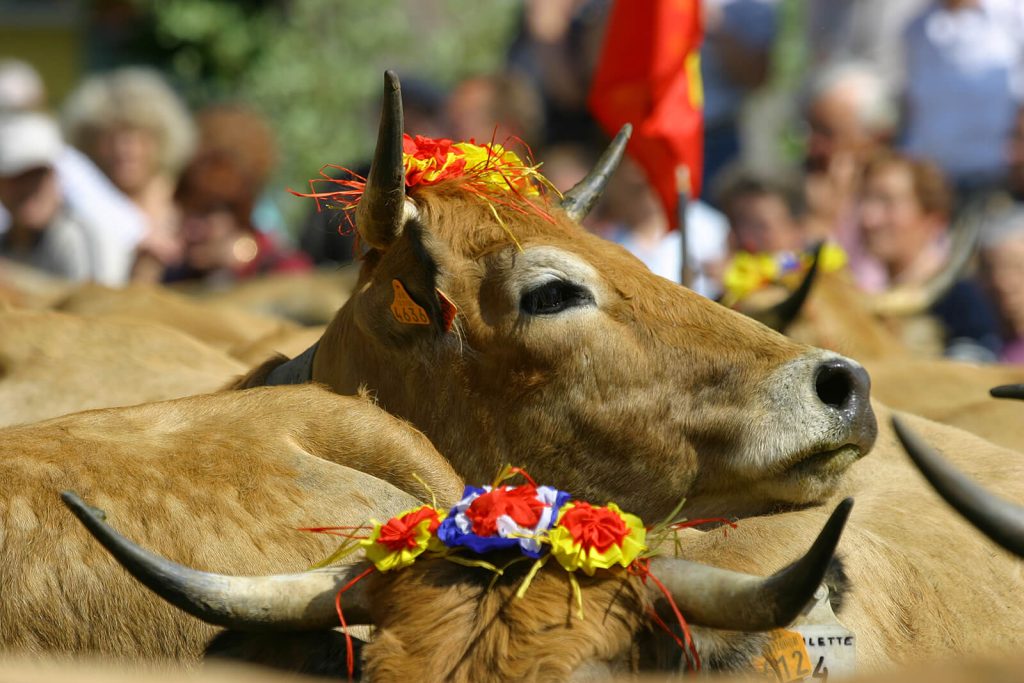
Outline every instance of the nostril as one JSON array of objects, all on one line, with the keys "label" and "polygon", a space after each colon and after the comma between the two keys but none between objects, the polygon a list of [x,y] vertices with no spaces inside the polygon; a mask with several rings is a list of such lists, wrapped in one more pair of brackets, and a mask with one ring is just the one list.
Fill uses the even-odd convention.
[{"label": "nostril", "polygon": [[849,367],[840,362],[831,362],[822,365],[819,369],[815,382],[815,391],[822,402],[831,407],[841,409],[847,405],[854,390],[854,381]]}]

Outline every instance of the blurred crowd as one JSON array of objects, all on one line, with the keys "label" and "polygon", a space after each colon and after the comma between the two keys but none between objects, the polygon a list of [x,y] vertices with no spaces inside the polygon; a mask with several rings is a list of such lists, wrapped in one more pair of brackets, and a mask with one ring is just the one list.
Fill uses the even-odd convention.
[{"label": "blurred crowd", "polygon": [[[750,163],[751,140],[742,120],[754,96],[771,86],[783,23],[781,0],[704,0],[705,37],[701,58],[704,98],[704,197],[688,203],[685,236],[695,276],[690,285],[706,296],[721,297],[728,264],[737,253],[795,253],[824,238],[842,247],[857,285],[870,293],[923,285],[944,268],[965,208],[983,203],[988,212],[974,269],[932,305],[951,346],[968,341],[976,358],[1024,363],[1024,2],[1017,0],[807,0],[801,4],[805,67],[790,128],[802,134],[801,157],[767,170]],[[308,269],[316,264],[350,262],[356,250],[339,214],[312,211],[300,225],[282,225],[281,204],[295,198],[265,192],[278,156],[272,123],[242,102],[222,102],[191,112],[161,73],[138,65],[87,76],[57,109],[32,65],[0,56],[0,255],[67,278],[105,283],[200,281],[211,287],[261,274]],[[587,172],[606,140],[585,106],[591,75],[599,57],[609,0],[524,0],[519,31],[509,47],[504,71],[473,76],[447,88],[403,72],[406,131],[435,138],[526,141],[555,187],[567,190]],[[589,229],[630,249],[660,275],[680,281],[682,247],[640,168],[627,160],[586,225]],[[324,159],[364,172],[363,159]]]}]

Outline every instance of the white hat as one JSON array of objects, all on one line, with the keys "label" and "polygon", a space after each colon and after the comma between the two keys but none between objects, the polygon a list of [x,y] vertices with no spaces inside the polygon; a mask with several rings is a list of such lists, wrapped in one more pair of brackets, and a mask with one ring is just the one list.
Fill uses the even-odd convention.
[{"label": "white hat", "polygon": [[58,127],[53,119],[43,114],[33,113],[17,113],[0,116],[0,176],[11,177],[34,168],[53,166],[63,150],[63,144]]}]

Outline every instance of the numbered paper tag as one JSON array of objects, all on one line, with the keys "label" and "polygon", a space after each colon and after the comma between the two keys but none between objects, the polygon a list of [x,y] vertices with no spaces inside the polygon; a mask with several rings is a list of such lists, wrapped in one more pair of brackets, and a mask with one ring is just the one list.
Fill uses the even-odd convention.
[{"label": "numbered paper tag", "polygon": [[775,680],[781,683],[791,683],[803,680],[812,673],[810,666],[810,659],[801,634],[794,631],[780,629],[773,631],[769,634],[771,639],[762,651],[762,656],[757,658],[753,662],[755,670],[767,678]]},{"label": "numbered paper tag", "polygon": [[754,661],[755,670],[781,683],[792,683],[798,681],[823,681],[847,678],[856,672],[856,640],[854,634],[839,623],[828,600],[828,589],[821,585],[812,604],[788,629],[771,632],[772,639],[762,652],[762,656]]},{"label": "numbered paper tag", "polygon": [[393,278],[392,282],[394,295],[393,301],[390,307],[394,316],[399,322],[407,324],[424,325],[429,325],[430,321],[426,311],[412,300],[402,284],[399,280]]}]

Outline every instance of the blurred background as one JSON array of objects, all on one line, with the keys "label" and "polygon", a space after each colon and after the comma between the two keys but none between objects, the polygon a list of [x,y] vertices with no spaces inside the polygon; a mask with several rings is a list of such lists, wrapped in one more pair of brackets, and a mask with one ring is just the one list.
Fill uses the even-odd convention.
[{"label": "blurred background", "polygon": [[[612,0],[249,0],[0,0],[0,257],[64,278],[120,286],[132,281],[224,286],[263,275],[345,265],[357,254],[343,217],[286,192],[306,189],[327,163],[365,173],[375,137],[382,70],[392,67],[402,76],[407,133],[461,140],[522,139],[557,188],[568,189],[585,174],[609,138],[593,113],[593,80],[614,22]],[[979,360],[1024,361],[1024,152],[1024,4],[1016,0],[691,0],[699,31],[688,85],[700,126],[684,143],[699,151],[691,173],[684,218],[691,288],[733,304],[757,290],[783,283],[801,251],[822,238],[834,245],[835,263],[861,291],[871,294],[931,285],[954,262],[957,276],[926,304],[939,325],[939,351]],[[665,278],[683,280],[678,217],[657,191],[655,171],[640,156],[620,170],[586,227],[627,247]],[[982,206],[984,229],[958,241],[964,216]],[[650,45],[641,37],[626,43],[642,54]],[[673,26],[652,26],[650,35],[672,34]]]}]

